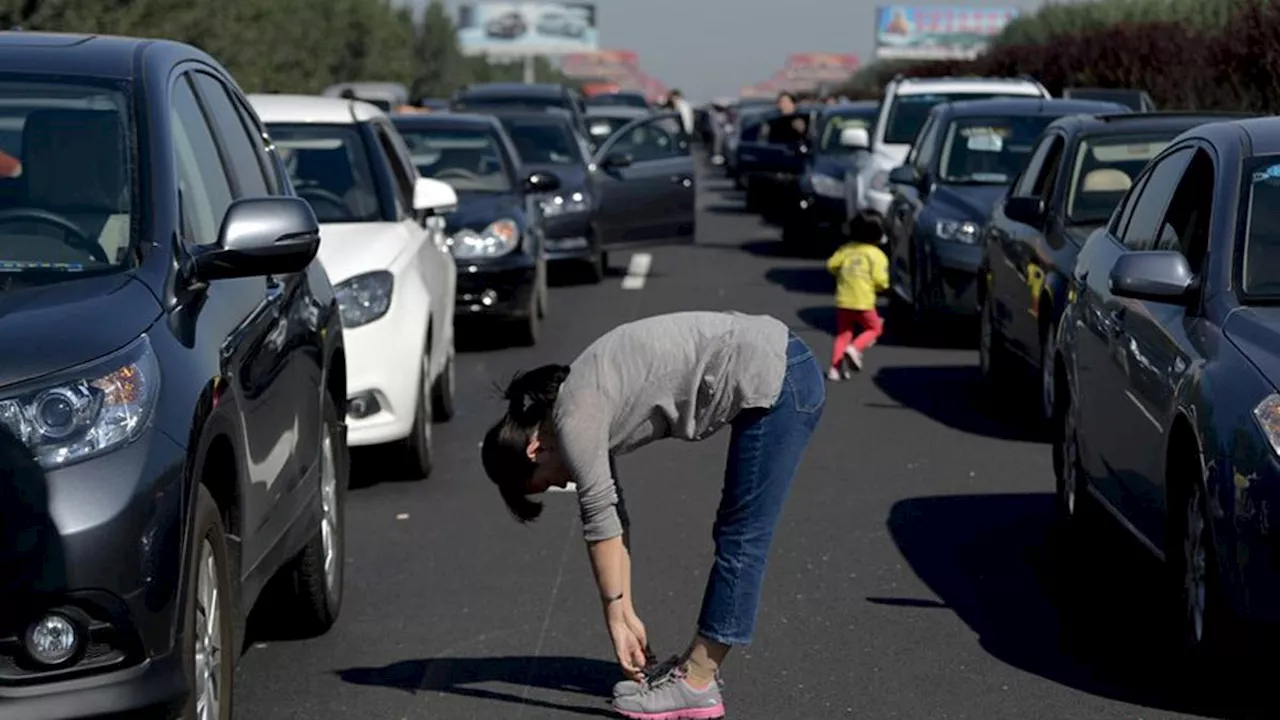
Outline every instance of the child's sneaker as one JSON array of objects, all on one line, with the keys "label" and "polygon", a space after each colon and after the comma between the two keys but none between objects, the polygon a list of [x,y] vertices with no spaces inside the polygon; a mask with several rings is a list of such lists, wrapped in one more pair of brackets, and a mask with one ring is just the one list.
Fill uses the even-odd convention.
[{"label": "child's sneaker", "polygon": [[718,681],[713,680],[707,688],[698,690],[687,684],[685,670],[676,668],[652,683],[647,683],[636,693],[630,695],[615,697],[613,701],[613,709],[625,717],[637,720],[712,720],[725,717],[725,710]]},{"label": "child's sneaker", "polygon": [[851,345],[846,349],[846,355],[858,371],[861,371],[863,367],[863,353]]},{"label": "child's sneaker", "polygon": [[839,367],[834,366],[828,369],[827,379],[833,382],[837,382],[844,379],[843,375]]}]

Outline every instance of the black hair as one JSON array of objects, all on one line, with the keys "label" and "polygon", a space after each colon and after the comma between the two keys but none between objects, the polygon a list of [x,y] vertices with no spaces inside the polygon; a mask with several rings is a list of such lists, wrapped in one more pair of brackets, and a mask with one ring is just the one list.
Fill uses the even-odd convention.
[{"label": "black hair", "polygon": [[848,222],[848,235],[852,241],[880,245],[883,238],[883,224],[879,214],[871,210],[861,210]]},{"label": "black hair", "polygon": [[518,521],[527,523],[539,518],[543,508],[542,504],[528,498],[526,488],[536,469],[536,463],[527,456],[527,448],[534,436],[551,417],[560,386],[569,373],[569,366],[551,364],[516,374],[501,393],[508,406],[506,412],[486,434],[482,443],[481,460],[487,475],[497,485],[503,500]]},{"label": "black hair", "polygon": [[777,100],[780,101],[784,98],[790,100],[794,103],[796,100],[795,96],[789,91],[781,91],[777,96]]}]

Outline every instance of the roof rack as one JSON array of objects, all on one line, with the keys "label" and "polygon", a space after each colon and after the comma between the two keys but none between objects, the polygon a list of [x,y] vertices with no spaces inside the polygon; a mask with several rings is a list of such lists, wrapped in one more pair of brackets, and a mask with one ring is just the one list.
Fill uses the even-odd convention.
[{"label": "roof rack", "polygon": [[1206,111],[1176,110],[1174,111],[1164,111],[1098,114],[1094,116],[1105,122],[1111,122],[1119,120],[1135,119],[1172,118],[1215,117],[1242,119],[1246,118],[1261,117],[1259,113],[1254,113],[1226,111]]}]

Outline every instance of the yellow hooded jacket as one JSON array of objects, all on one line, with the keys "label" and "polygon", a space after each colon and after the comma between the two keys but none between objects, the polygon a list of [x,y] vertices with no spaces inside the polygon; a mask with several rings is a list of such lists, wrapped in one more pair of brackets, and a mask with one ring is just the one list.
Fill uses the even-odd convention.
[{"label": "yellow hooded jacket", "polygon": [[841,247],[827,260],[827,268],[837,279],[836,308],[854,310],[870,310],[875,309],[877,294],[889,289],[888,258],[880,248],[873,244],[854,242]]}]

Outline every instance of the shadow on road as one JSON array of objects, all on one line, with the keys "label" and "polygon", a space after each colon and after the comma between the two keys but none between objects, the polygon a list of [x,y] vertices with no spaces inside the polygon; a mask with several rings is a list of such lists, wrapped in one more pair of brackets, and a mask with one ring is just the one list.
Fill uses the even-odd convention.
[{"label": "shadow on road", "polygon": [[[910,327],[907,321],[891,313],[889,307],[883,306],[877,310],[885,322],[885,331],[877,344],[883,346],[940,349],[972,349],[974,344],[970,335],[963,327],[950,328],[942,331],[935,331],[924,337]],[[834,336],[836,330],[835,309],[833,305],[820,305],[799,309],[796,314],[798,319],[813,328]]]},{"label": "shadow on road", "polygon": [[713,214],[726,215],[755,215],[756,213],[746,207],[745,203],[735,202],[720,202],[718,203],[712,203],[701,207],[701,211]]},{"label": "shadow on road", "polygon": [[999,439],[1032,442],[1048,442],[1047,432],[1031,423],[1014,421],[1011,406],[1018,401],[988,391],[977,366],[906,366],[881,368],[873,377],[875,384],[892,399],[923,414],[936,421],[960,431]]},{"label": "shadow on road", "polygon": [[[1159,565],[1136,544],[1108,526],[1091,528],[1087,540],[1070,547],[1054,530],[1054,500],[1052,494],[1013,494],[914,498],[893,505],[887,523],[891,536],[914,572],[948,608],[978,634],[983,648],[1001,661],[1063,685],[1096,695],[1169,711],[1231,719],[1254,717],[1219,687],[1205,692],[1206,683],[1181,672],[1163,620]],[[929,607],[928,602],[909,598],[867,598],[873,603],[910,608]]]},{"label": "shadow on road", "polygon": [[769,270],[765,273],[765,279],[781,287],[790,292],[834,296],[835,288],[835,278],[822,266],[816,267],[776,267]]},{"label": "shadow on road", "polygon": [[[595,696],[603,700],[610,698],[612,685],[622,679],[616,663],[582,658],[524,656],[520,657],[470,658],[444,658],[401,661],[384,667],[345,669],[336,673],[343,681],[357,685],[386,687],[411,692],[434,692],[484,700],[501,701],[523,706],[575,713],[582,716],[617,717],[604,705],[570,705],[523,697],[520,691],[530,688]],[[509,686],[506,692],[481,685],[500,684]]]}]

